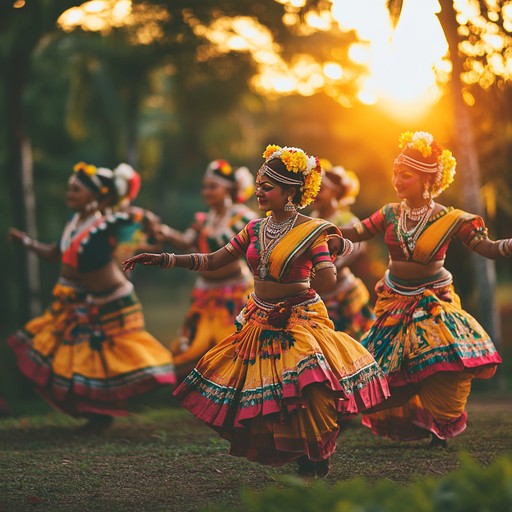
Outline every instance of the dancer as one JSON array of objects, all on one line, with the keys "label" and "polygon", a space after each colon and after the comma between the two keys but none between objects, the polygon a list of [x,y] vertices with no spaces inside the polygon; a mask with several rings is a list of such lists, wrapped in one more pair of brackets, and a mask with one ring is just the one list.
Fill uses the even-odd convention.
[{"label": "dancer", "polygon": [[490,241],[484,223],[480,217],[436,203],[434,199],[453,182],[456,161],[449,150],[441,148],[429,132],[404,132],[399,139],[400,152],[394,163],[393,185],[401,202],[387,204],[370,217],[355,225],[341,228],[345,236],[355,242],[367,240],[382,232],[389,251],[389,268],[376,286],[378,297],[375,308],[377,318],[371,329],[362,339],[362,343],[374,356],[388,377],[392,397],[363,418],[363,423],[377,434],[396,440],[412,440],[432,436],[431,446],[447,446],[446,440],[461,433],[466,427],[466,404],[474,378],[488,379],[493,376],[501,359],[488,335],[473,317],[461,308],[460,300],[453,289],[452,276],[444,266],[445,255],[452,238],[458,238],[470,249],[489,259],[512,255],[512,240]]},{"label": "dancer", "polygon": [[122,262],[137,252],[152,251],[162,251],[162,245],[154,238],[160,227],[160,218],[152,212],[132,204],[137,197],[140,190],[141,182],[140,174],[129,164],[122,162],[113,171],[118,194],[121,199],[111,207],[107,208],[106,213],[121,212],[129,213],[131,221],[119,224],[116,233],[116,245],[113,257],[121,267]]},{"label": "dancer", "polygon": [[44,244],[15,229],[11,229],[10,237],[42,257],[61,261],[61,274],[53,292],[53,301],[43,315],[32,320],[10,337],[8,343],[16,354],[19,367],[36,385],[36,390],[52,404],[70,415],[89,419],[85,429],[98,432],[110,425],[113,416],[127,414],[126,400],[154,388],[175,382],[171,354],[145,330],[141,306],[134,292],[132,283],[126,279],[113,258],[117,227],[131,221],[126,212],[102,213],[119,198],[115,176],[111,170],[78,163],[68,183],[66,196],[67,204],[75,213],[66,225],[58,244]]},{"label": "dancer", "polygon": [[[348,254],[354,245],[343,239],[338,229],[329,222],[300,215],[297,210],[309,204],[317,194],[321,180],[319,161],[299,149],[269,145],[264,152],[265,161],[256,178],[256,194],[260,211],[270,213],[266,218],[253,220],[225,246],[214,253],[172,254],[142,254],[131,258],[124,263],[129,270],[137,264],[208,270],[218,269],[246,255],[255,281],[255,291],[237,318],[237,330],[208,352],[175,391],[175,396],[195,415],[231,443],[230,453],[253,461],[276,466],[298,459],[300,476],[325,476],[329,470],[329,458],[334,453],[341,421],[379,403],[389,395],[385,377],[372,357],[360,344],[344,333],[334,331],[323,303],[317,293],[335,285],[335,268],[331,259],[337,252]],[[310,287],[310,275],[315,268],[314,289]]]},{"label": "dancer", "polygon": [[[253,279],[245,262],[238,259],[217,270],[199,271],[192,294],[191,303],[180,331],[180,336],[171,342],[171,350],[173,354],[178,379],[185,377],[204,354],[232,332],[236,315],[245,304],[253,288]],[[221,248],[251,220],[256,217],[256,213],[243,203],[254,193],[254,178],[246,167],[235,169],[225,160],[213,160],[207,167],[203,180],[203,197],[210,209],[208,213],[200,212],[195,215],[195,223],[183,234],[163,224],[160,229],[160,240],[171,243],[177,248],[184,250],[192,250],[196,248],[205,253],[213,252]]]},{"label": "dancer", "polygon": [[[359,340],[362,336],[371,326],[375,317],[370,301],[370,294],[362,280],[355,276],[349,268],[357,259],[365,248],[360,244],[350,255],[336,258],[335,263],[337,271],[337,282],[335,290],[321,294],[330,318],[333,322],[335,330],[342,331]],[[341,166],[333,166],[328,160],[320,159],[323,172],[321,188],[313,203],[314,210],[310,216],[325,219],[337,226],[352,225],[360,220],[350,211],[350,205],[354,203],[359,191],[359,180],[355,174]]]}]

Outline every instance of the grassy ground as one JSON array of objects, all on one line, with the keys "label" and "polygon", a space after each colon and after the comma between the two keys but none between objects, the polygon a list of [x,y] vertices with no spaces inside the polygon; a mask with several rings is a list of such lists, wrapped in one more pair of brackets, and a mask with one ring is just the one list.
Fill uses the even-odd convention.
[{"label": "grassy ground", "polygon": [[[227,455],[227,443],[166,397],[157,395],[154,407],[143,406],[137,414],[116,421],[113,427],[101,436],[87,435],[76,432],[81,422],[43,408],[38,414],[22,415],[0,420],[0,510],[4,512],[31,510],[56,512],[87,511],[193,511],[213,505],[240,504],[239,490],[243,488],[257,490],[278,482],[281,475],[294,473],[296,467],[292,464],[279,468],[269,468]],[[362,475],[371,483],[383,477],[404,484],[425,476],[442,476],[458,467],[460,451],[466,451],[483,464],[488,464],[502,454],[512,454],[512,397],[474,393],[468,406],[469,420],[467,431],[451,442],[447,450],[429,450],[426,441],[404,444],[394,443],[375,437],[355,419],[348,426],[339,439],[331,473],[327,479],[331,482]]]}]

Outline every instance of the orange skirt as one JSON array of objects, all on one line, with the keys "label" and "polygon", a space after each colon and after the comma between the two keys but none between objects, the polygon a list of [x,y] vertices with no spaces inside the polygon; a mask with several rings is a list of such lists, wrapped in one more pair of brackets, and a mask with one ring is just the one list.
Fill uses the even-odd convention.
[{"label": "orange skirt", "polygon": [[356,341],[344,333],[334,331],[324,304],[312,289],[308,295],[275,304],[264,303],[253,295],[237,319],[238,330],[209,351],[175,391],[175,395],[187,409],[231,442],[230,453],[266,464],[281,465],[304,455],[313,460],[324,460],[335,451],[341,421],[379,403],[389,395],[386,379],[371,355]]},{"label": "orange skirt", "polygon": [[43,315],[30,321],[21,329],[9,338],[8,343],[16,354],[18,364],[23,373],[35,383],[38,391],[51,403],[68,414],[79,417],[92,413],[115,415],[127,414],[126,399],[163,385],[176,383],[171,354],[152,336],[144,328],[144,319],[141,306],[130,283],[126,294],[111,301],[104,300],[97,304],[86,301],[84,294],[68,286],[57,285],[54,289],[54,300]]}]

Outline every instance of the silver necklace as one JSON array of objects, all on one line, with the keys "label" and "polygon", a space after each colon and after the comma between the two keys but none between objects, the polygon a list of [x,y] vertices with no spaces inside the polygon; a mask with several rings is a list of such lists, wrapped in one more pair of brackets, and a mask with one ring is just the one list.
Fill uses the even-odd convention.
[{"label": "silver necklace", "polygon": [[293,227],[298,216],[298,212],[291,217],[279,223],[274,221],[271,216],[267,217],[262,223],[260,227],[260,261],[257,270],[261,279],[265,279],[268,274],[270,253],[277,244]]},{"label": "silver necklace", "polygon": [[[397,228],[397,237],[403,252],[407,259],[409,259],[416,246],[417,241],[424,229],[434,209],[435,205],[434,201],[432,201],[428,204],[418,209],[410,209],[403,201],[400,206],[400,211]],[[407,227],[407,219],[417,221],[416,225],[409,229]],[[422,214],[417,218],[416,210],[422,209]],[[413,212],[414,217],[409,216]]]},{"label": "silver necklace", "polygon": [[402,201],[400,207],[402,213],[408,218],[413,221],[417,221],[421,219],[429,209],[433,209],[435,204],[432,199],[429,203],[422,206],[418,208],[412,208],[408,205],[406,201]]}]

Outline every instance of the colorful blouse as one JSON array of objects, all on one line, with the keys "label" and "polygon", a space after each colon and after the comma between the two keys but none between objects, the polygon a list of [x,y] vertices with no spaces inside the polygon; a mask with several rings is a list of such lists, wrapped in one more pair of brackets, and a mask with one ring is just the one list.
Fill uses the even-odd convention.
[{"label": "colorful blouse", "polygon": [[231,207],[222,219],[215,219],[211,213],[202,212],[196,213],[193,229],[198,232],[197,243],[199,251],[205,253],[213,252],[225,246],[231,239],[235,235],[247,225],[247,223],[256,217],[256,213],[248,207],[242,204],[236,204]]},{"label": "colorful blouse", "polygon": [[409,260],[405,255],[399,241],[397,233],[400,212],[399,203],[391,203],[385,205],[379,210],[360,223],[373,236],[384,231],[384,240],[387,246],[391,259],[397,261],[410,261],[424,263],[443,260],[452,239],[456,237],[469,247],[474,247],[483,239],[487,237],[487,231],[482,218],[450,207],[432,215],[416,243],[416,248],[411,252]]},{"label": "colorful blouse", "polygon": [[[328,246],[329,232],[333,231],[341,236],[339,230],[330,223],[321,219],[311,219],[294,227],[285,235],[271,251],[269,273],[264,279],[284,283],[304,282],[310,279],[312,269],[318,270],[332,264],[332,260]],[[259,271],[262,247],[262,234],[261,229],[264,219],[257,219],[252,221],[225,246],[230,252],[238,257],[245,256],[255,279],[262,280]]]},{"label": "colorful blouse", "polygon": [[129,213],[117,212],[103,216],[99,213],[89,218],[82,224],[78,226],[76,213],[66,225],[59,241],[62,262],[82,272],[89,272],[98,270],[106,265],[112,260],[114,251],[117,245],[118,230],[132,223]]}]

